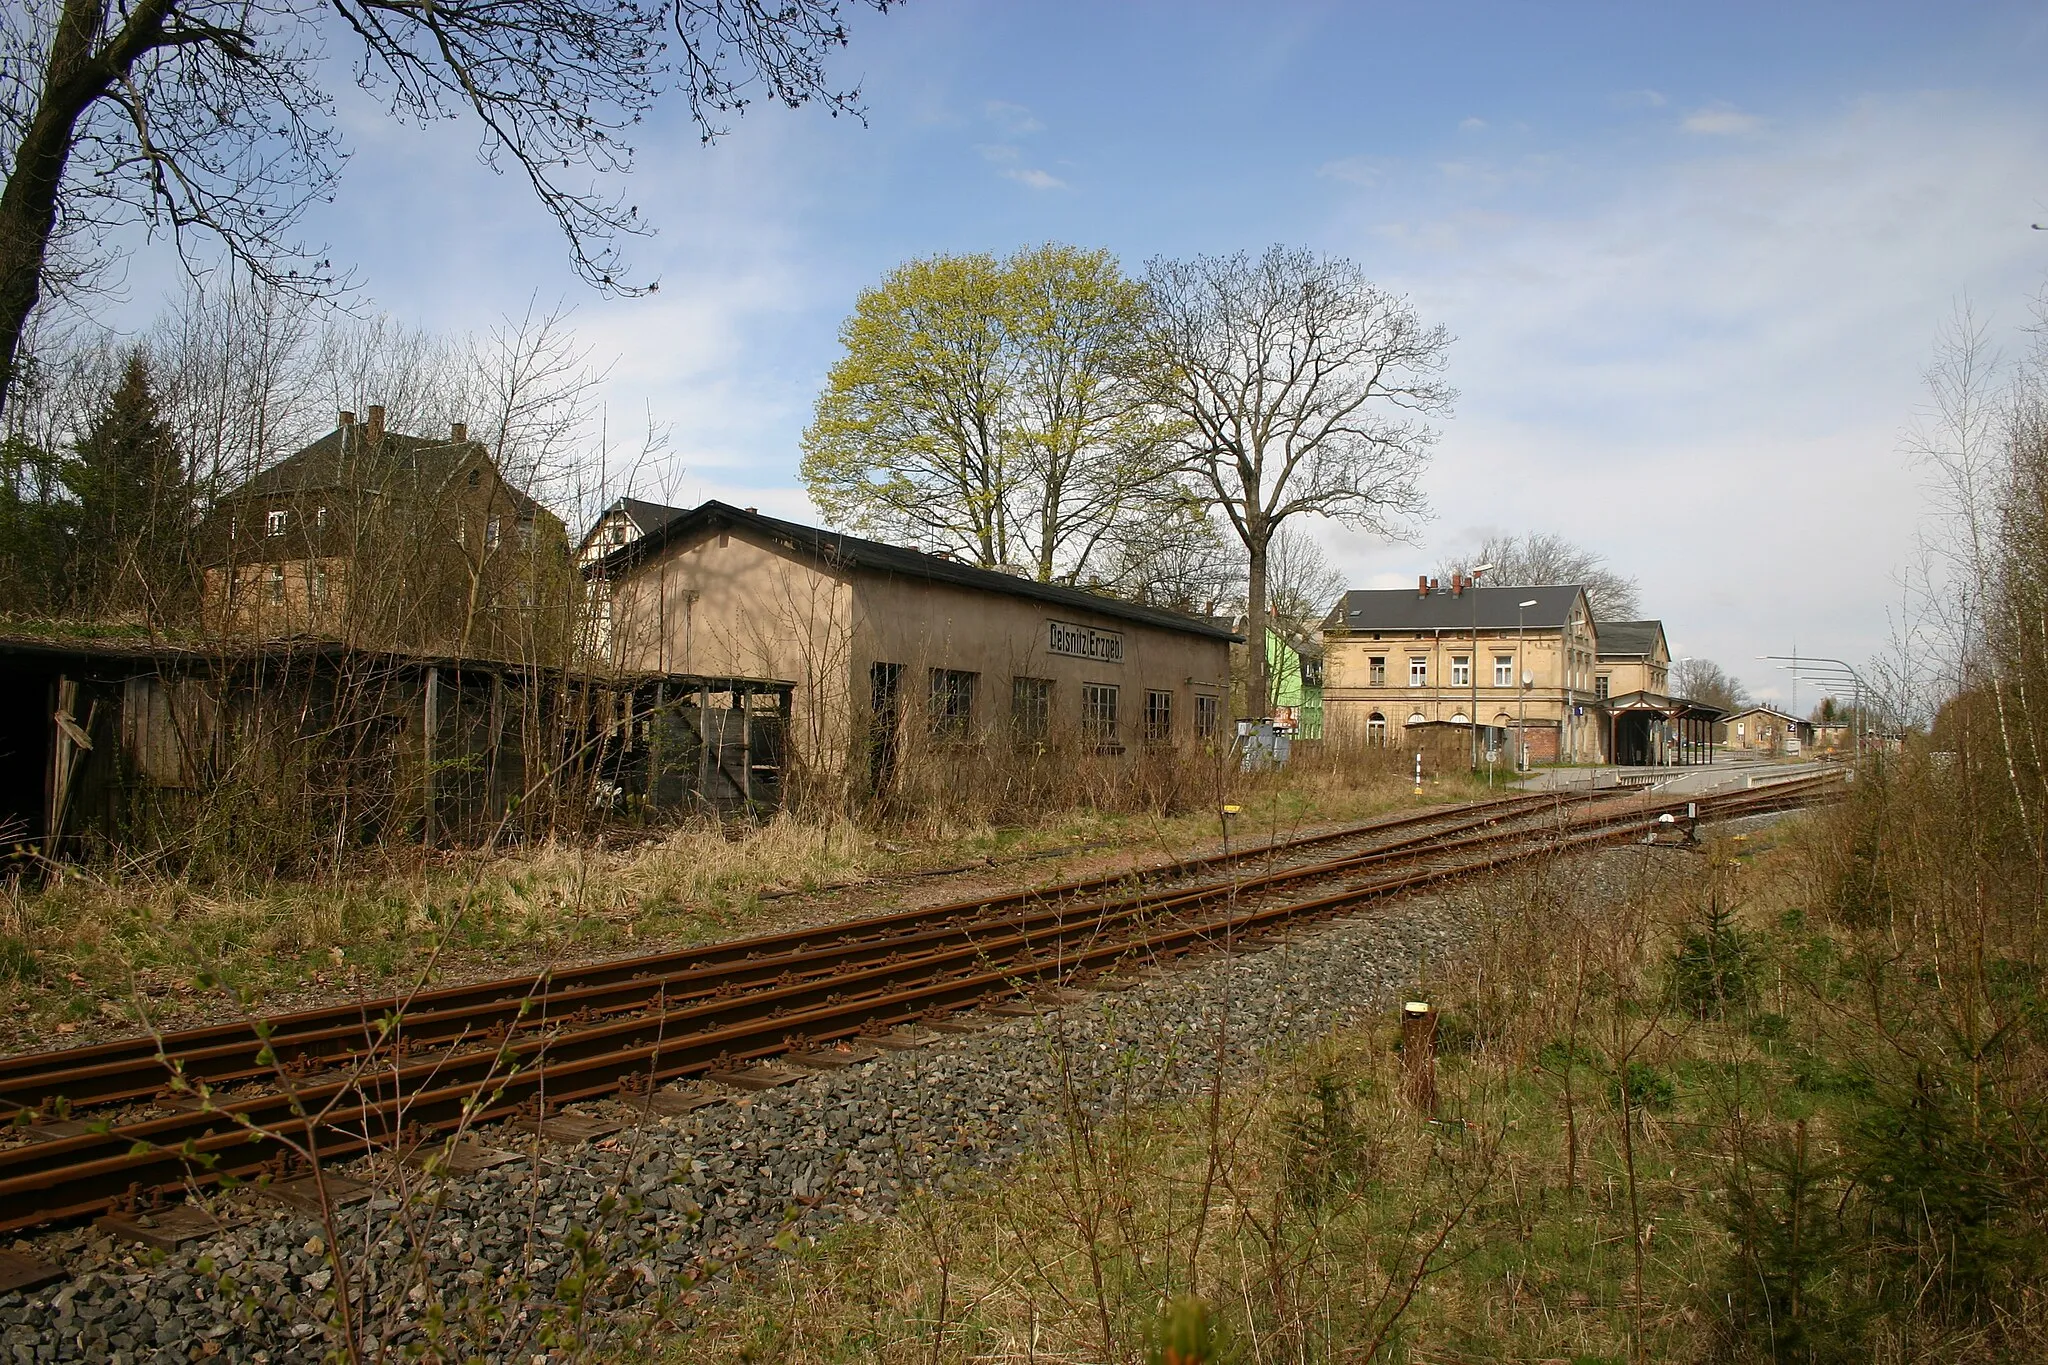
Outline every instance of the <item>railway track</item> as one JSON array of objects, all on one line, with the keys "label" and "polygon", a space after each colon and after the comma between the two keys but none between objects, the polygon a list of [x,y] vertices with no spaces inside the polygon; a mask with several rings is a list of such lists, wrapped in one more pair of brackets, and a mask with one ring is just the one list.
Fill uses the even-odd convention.
[{"label": "railway track", "polygon": [[[1139,877],[1107,877],[565,971],[0,1060],[0,1105],[13,1106],[17,1142],[0,1150],[0,1229],[12,1230],[99,1213],[114,1203],[229,1179],[287,1179],[307,1154],[321,1165],[416,1145],[496,1119],[538,1120],[561,1104],[614,1096],[640,1097],[657,1110],[668,1082],[740,1073],[750,1062],[883,1037],[898,1026],[939,1023],[962,1010],[1204,951],[1244,947],[1282,927],[1537,856],[1645,837],[1670,828],[1685,804],[1606,794],[1579,797],[1521,796],[1384,820],[1221,858],[1188,860]],[[1826,799],[1835,784],[1824,776],[1692,802],[1701,818],[1733,818]]]}]

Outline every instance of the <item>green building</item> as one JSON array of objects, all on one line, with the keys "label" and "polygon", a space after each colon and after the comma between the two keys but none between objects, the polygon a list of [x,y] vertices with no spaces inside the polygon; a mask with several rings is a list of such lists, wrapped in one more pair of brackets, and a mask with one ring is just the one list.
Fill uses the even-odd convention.
[{"label": "green building", "polygon": [[1320,643],[1304,635],[1293,635],[1269,626],[1266,635],[1268,670],[1273,699],[1273,719],[1283,724],[1291,724],[1298,738],[1316,740],[1323,738],[1323,651]]}]

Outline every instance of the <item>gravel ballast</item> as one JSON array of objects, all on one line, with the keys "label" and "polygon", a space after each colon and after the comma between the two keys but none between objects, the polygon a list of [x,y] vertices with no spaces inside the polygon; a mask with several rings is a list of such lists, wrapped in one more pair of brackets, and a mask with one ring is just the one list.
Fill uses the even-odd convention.
[{"label": "gravel ballast", "polygon": [[[372,1305],[360,1336],[400,1352],[427,1344],[439,1320],[490,1311],[502,1319],[461,1334],[507,1360],[545,1357],[548,1331],[585,1339],[617,1310],[792,1236],[814,1237],[840,1224],[887,1216],[908,1187],[997,1166],[1023,1152],[1059,1113],[1061,1075],[1078,1073],[1092,1105],[1143,1103],[1199,1092],[1219,1057],[1233,1074],[1257,1065],[1268,1049],[1300,1044],[1362,1017],[1383,1018],[1407,987],[1464,954],[1489,896],[1480,884],[1405,900],[1312,928],[1265,951],[1210,956],[1035,1017],[1016,1018],[669,1118],[655,1118],[590,1147],[539,1146],[531,1136],[485,1130],[485,1141],[520,1152],[519,1161],[455,1179],[379,1179],[375,1197],[336,1214],[337,1258],[322,1223],[229,1195],[222,1204],[249,1214],[249,1223],[167,1254],[143,1252],[82,1228],[44,1238],[35,1251],[62,1260],[73,1278],[29,1293],[0,1295],[0,1363],[81,1360],[163,1364],[202,1359],[269,1362],[317,1358],[338,1347],[336,1261],[356,1279],[356,1300]],[[1591,875],[1623,851],[1583,861]]]}]

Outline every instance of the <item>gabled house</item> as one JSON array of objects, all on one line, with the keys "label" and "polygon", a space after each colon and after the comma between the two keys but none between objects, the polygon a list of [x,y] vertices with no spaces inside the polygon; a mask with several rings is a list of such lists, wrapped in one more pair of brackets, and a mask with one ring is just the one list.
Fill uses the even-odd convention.
[{"label": "gabled house", "polygon": [[617,499],[600,515],[587,532],[577,548],[576,557],[579,565],[590,565],[615,550],[654,531],[674,518],[684,515],[684,509],[622,496]]},{"label": "gabled house", "polygon": [[1668,694],[1671,657],[1661,620],[1614,621],[1598,623],[1599,642],[1594,690],[1600,699],[1638,692]]},{"label": "gabled house", "polygon": [[229,633],[271,638],[304,634],[378,647],[514,658],[549,657],[562,651],[559,637],[576,595],[562,521],[504,478],[486,447],[457,422],[445,439],[387,431],[383,407],[371,406],[366,422],[343,410],[335,429],[218,499],[202,531],[207,603],[215,622]]},{"label": "gabled house", "polygon": [[[1447,585],[1424,576],[1415,589],[1355,590],[1344,594],[1323,624],[1326,731],[1377,746],[1406,746],[1412,729],[1418,739],[1433,727],[1453,727],[1467,733],[1466,743],[1501,752],[1518,732],[1530,762],[1597,761],[1603,740],[1591,708],[1599,639],[1588,596],[1580,586],[1480,587],[1455,575]],[[1485,733],[1476,741],[1468,733],[1475,724]]]}]

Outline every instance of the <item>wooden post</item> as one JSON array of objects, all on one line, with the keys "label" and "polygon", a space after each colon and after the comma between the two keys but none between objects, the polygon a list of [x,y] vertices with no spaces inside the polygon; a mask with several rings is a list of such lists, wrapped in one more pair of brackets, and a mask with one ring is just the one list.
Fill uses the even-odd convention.
[{"label": "wooden post", "polygon": [[1404,1004],[1402,1018],[1402,1049],[1405,1078],[1404,1092],[1409,1103],[1427,1116],[1433,1117],[1437,1109],[1436,1073],[1436,1048],[1437,1016],[1427,1002],[1411,1001]]},{"label": "wooden post", "polygon": [[710,710],[710,691],[707,682],[700,681],[698,692],[698,709],[697,727],[700,740],[697,781],[697,797],[700,810],[710,802],[710,777],[713,770],[712,765]]},{"label": "wooden post", "polygon": [[752,815],[754,802],[751,734],[752,694],[739,691],[739,685],[735,680],[733,697],[735,705],[741,706],[741,752],[742,796],[748,815]]},{"label": "wooden post", "polygon": [[439,718],[438,711],[438,666],[429,665],[425,675],[423,709],[422,779],[424,796],[423,845],[428,848],[434,847],[437,837],[435,750]]}]

